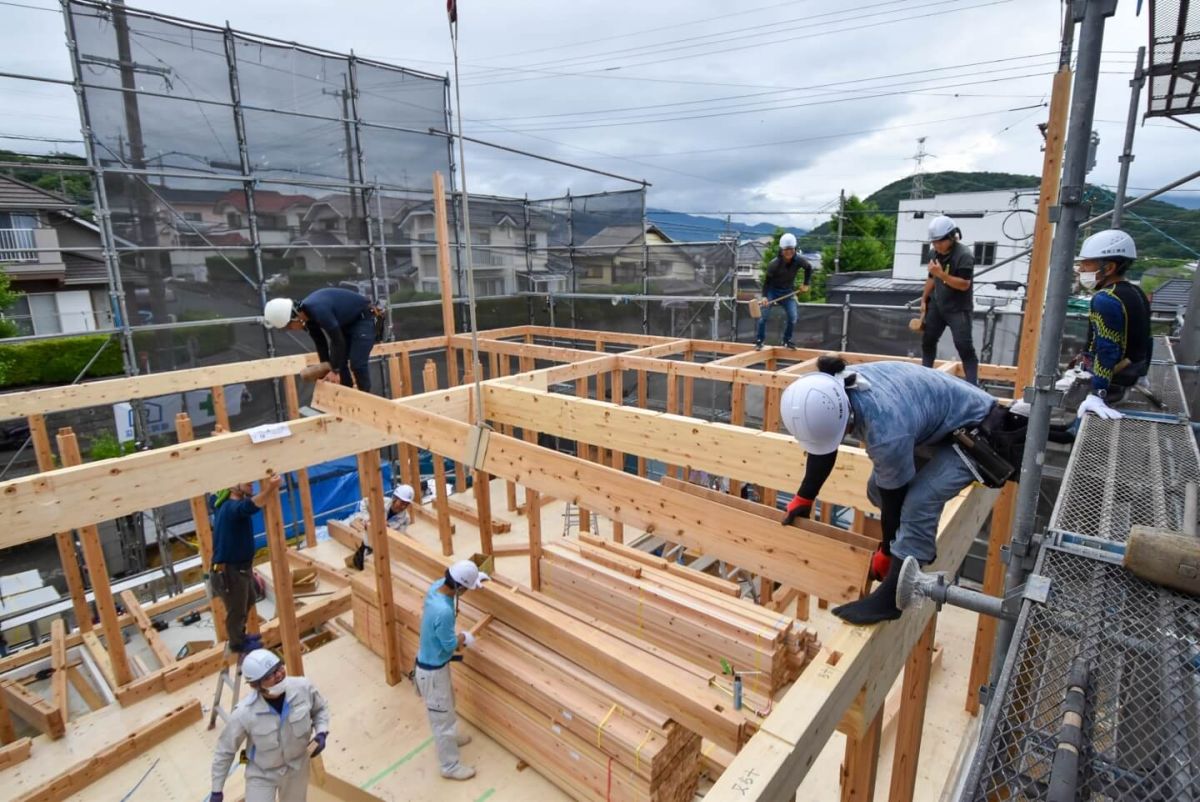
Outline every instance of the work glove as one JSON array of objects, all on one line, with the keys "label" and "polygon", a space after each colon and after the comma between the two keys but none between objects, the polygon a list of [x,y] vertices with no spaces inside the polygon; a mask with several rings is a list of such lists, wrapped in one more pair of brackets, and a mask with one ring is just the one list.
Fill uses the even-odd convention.
[{"label": "work glove", "polygon": [[781,523],[785,526],[790,526],[798,516],[808,520],[811,516],[813,501],[797,495],[792,498],[786,509],[787,514]]},{"label": "work glove", "polygon": [[891,562],[891,556],[882,544],[872,555],[870,566],[870,579],[880,581],[889,574]]},{"label": "work glove", "polygon": [[1077,417],[1081,418],[1087,413],[1091,413],[1096,415],[1102,419],[1111,420],[1124,418],[1123,414],[1113,409],[1106,404],[1105,401],[1095,394],[1089,394],[1079,406],[1077,412]]},{"label": "work glove", "polygon": [[476,641],[476,637],[469,631],[464,631],[463,635],[464,637],[464,648],[471,648]]},{"label": "work glove", "polygon": [[326,741],[328,733],[324,732],[317,732],[313,740],[317,747],[310,753],[310,757],[315,757],[322,753],[326,746]]},{"label": "work glove", "polygon": [[1059,392],[1067,392],[1079,381],[1089,376],[1086,371],[1078,368],[1066,370],[1061,378],[1056,382],[1055,387]]},{"label": "work glove", "polygon": [[222,791],[218,791],[216,792],[211,792],[209,798],[209,802],[224,802],[224,795]]}]

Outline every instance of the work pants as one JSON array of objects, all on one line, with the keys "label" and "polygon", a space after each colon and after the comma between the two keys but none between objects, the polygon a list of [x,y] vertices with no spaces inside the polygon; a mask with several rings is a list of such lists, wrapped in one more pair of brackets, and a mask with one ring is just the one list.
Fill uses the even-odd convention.
[{"label": "work pants", "polygon": [[[761,317],[758,323],[756,338],[757,342],[764,342],[765,338],[767,322],[773,309],[778,306],[782,307],[786,314],[786,323],[781,343],[791,343],[795,325],[798,319],[798,304],[794,295],[781,302],[763,307]],[[768,301],[772,301],[790,293],[792,290],[776,289],[768,289],[765,296]]]},{"label": "work pants", "polygon": [[255,598],[252,563],[221,564],[219,569],[213,572],[212,580],[213,589],[226,606],[225,624],[230,650],[238,653],[244,648],[246,623]]},{"label": "work pants", "polygon": [[453,690],[449,664],[435,670],[427,670],[418,666],[415,670],[415,681],[418,692],[424,701],[435,744],[441,771],[444,775],[453,771],[459,766],[460,756],[457,741],[457,719],[455,711]]},{"label": "work pants", "polygon": [[[935,447],[927,461],[917,460],[918,471],[909,484],[901,510],[900,524],[891,547],[891,554],[900,560],[910,555],[923,564],[932,563],[936,557],[936,538],[938,524],[945,504],[975,480],[974,476],[960,455],[948,444]],[[873,472],[868,481],[867,494],[872,503],[880,507],[880,496]]]},{"label": "work pants", "polygon": [[309,777],[309,760],[306,756],[299,767],[288,769],[281,774],[265,777],[255,772],[247,772],[245,787],[245,802],[306,802]]},{"label": "work pants", "polygon": [[371,392],[371,382],[369,364],[369,358],[375,342],[375,326],[373,318],[366,316],[343,329],[347,347],[347,360],[340,370],[341,384],[349,388],[353,377],[353,386],[364,392]]},{"label": "work pants", "polygon": [[973,344],[972,333],[972,315],[970,311],[948,312],[941,311],[935,302],[930,299],[925,316],[922,340],[922,362],[925,367],[933,367],[936,358],[938,343],[947,327],[951,330],[953,341],[963,367],[964,375],[967,382],[973,385],[978,385],[978,358]]}]

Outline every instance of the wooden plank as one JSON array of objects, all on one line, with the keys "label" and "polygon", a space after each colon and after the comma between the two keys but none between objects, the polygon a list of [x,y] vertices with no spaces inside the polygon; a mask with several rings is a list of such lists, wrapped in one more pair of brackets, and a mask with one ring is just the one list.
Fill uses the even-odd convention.
[{"label": "wooden plank", "polygon": [[68,668],[68,677],[71,684],[87,705],[93,711],[105,706],[105,702],[90,681],[78,668],[72,666]]},{"label": "wooden plank", "polygon": [[51,624],[51,666],[53,673],[51,677],[52,699],[53,706],[59,711],[61,720],[65,725],[69,720],[68,672],[65,624],[61,618],[55,618]]},{"label": "wooden plank", "polygon": [[881,708],[864,735],[859,738],[847,738],[845,750],[845,761],[842,767],[841,782],[841,802],[870,802],[874,799],[877,769],[882,728],[882,718],[883,712]]},{"label": "wooden plank", "polygon": [[937,615],[931,617],[920,638],[914,646],[905,665],[889,792],[889,802],[906,802],[913,799],[925,717],[931,671],[937,620]]},{"label": "wooden plank", "polygon": [[386,514],[381,477],[379,451],[372,450],[359,455],[359,475],[364,483],[363,490],[369,505],[368,533],[372,550],[372,562],[379,608],[383,627],[384,662],[386,683],[393,686],[399,683],[404,673],[396,622],[396,611],[393,596],[389,543],[387,533]]},{"label": "wooden plank", "polygon": [[175,662],[175,656],[164,644],[158,631],[154,626],[131,589],[121,593],[122,603],[133,617],[159,663],[163,667],[169,666]]},{"label": "wooden plank", "polygon": [[[602,443],[621,451],[751,482],[766,488],[794,491],[803,479],[806,459],[803,450],[788,436],[766,432],[752,432],[740,426],[704,422],[671,414],[615,406],[601,402],[489,383],[483,387],[484,404],[490,419],[588,443]],[[834,503],[852,507],[872,507],[864,489],[873,466],[863,449],[842,446],[837,463],[824,491]]]},{"label": "wooden plank", "polygon": [[309,570],[315,571],[321,581],[329,582],[339,588],[347,587],[353,579],[349,569],[337,569],[323,562],[291,549],[286,554],[288,560],[296,566]]},{"label": "wooden plank", "polygon": [[0,748],[0,771],[7,768],[18,764],[29,758],[32,748],[32,738],[24,737]]},{"label": "wooden plank", "polygon": [[768,354],[766,352],[754,350],[752,347],[748,347],[745,351],[713,360],[707,364],[725,367],[749,367],[764,362]]},{"label": "wooden plank", "polygon": [[[132,680],[110,584],[110,578],[97,527],[93,525],[79,527],[78,531],[83,550],[96,607],[100,618],[115,679],[118,686]],[[64,466],[77,466],[82,462],[76,437],[69,427],[60,429],[57,437],[60,455]],[[61,504],[80,504],[85,503],[80,499],[60,499]]]},{"label": "wooden plank", "polygon": [[580,543],[579,548],[579,553],[590,561],[594,562],[633,578],[640,578],[642,574],[642,567],[634,562],[624,559],[614,553],[609,553],[602,549]]},{"label": "wooden plank", "polygon": [[724,595],[740,597],[740,586],[736,583],[698,571],[692,568],[656,556],[632,547],[611,543],[585,535],[580,535],[579,542],[610,551],[628,560],[633,560],[669,573],[681,579]]},{"label": "wooden plank", "polygon": [[[204,572],[203,581],[207,582],[212,569],[213,549],[213,536],[206,495],[201,494],[192,496],[189,501]],[[226,623],[226,610],[224,602],[218,595],[212,594],[212,617],[217,640],[222,641],[227,640]],[[180,412],[176,417],[176,431],[179,444],[194,441],[194,431],[188,414]]]},{"label": "wooden plank", "polygon": [[0,483],[0,550],[55,533],[196,496],[234,483],[258,480],[269,470],[288,471],[311,464],[314,459],[333,459],[388,445],[389,440],[370,428],[322,415],[289,422],[290,436],[253,445],[247,433],[230,433],[129,455],[119,459],[99,461]]},{"label": "wooden plank", "polygon": [[[453,554],[452,531],[450,525],[450,512],[446,484],[446,477],[444,461],[439,453],[430,451],[434,468],[435,482],[435,507],[440,540],[443,554],[447,556]],[[436,389],[438,385],[438,377],[435,363],[430,359],[425,362],[423,373],[423,385],[427,392]]]},{"label": "wooden plank", "polygon": [[[311,548],[316,546],[316,529],[315,518],[313,510],[310,479],[306,468],[302,468],[297,471],[297,478],[305,536],[306,546]],[[284,387],[286,407],[288,418],[293,420],[301,418],[297,385],[295,376],[286,376],[282,381]]]},{"label": "wooden plank", "polygon": [[[276,618],[278,622],[284,661],[289,675],[303,676],[304,672],[299,639],[290,570],[286,557],[288,548],[284,532],[283,518],[278,488],[267,495],[263,509],[266,540],[269,554],[275,597]],[[265,489],[274,478],[278,482],[278,475],[268,475],[262,481]],[[382,492],[378,496],[382,501]]]},{"label": "wooden plank", "polygon": [[[855,597],[871,553],[797,528],[794,537],[780,539],[777,524],[744,516],[726,507],[671,490],[635,476],[493,433],[482,461],[483,469],[552,496],[577,502],[586,497],[589,507],[610,517],[761,574],[776,574],[772,578],[830,599],[847,600]],[[328,383],[317,389],[314,404],[386,431],[399,432],[436,452],[465,450],[470,426]]]},{"label": "wooden plank", "polygon": [[15,715],[52,739],[62,738],[65,733],[65,722],[58,708],[20,683],[10,680],[0,680],[0,693],[4,698],[4,703],[11,714]]},{"label": "wooden plank", "polygon": [[[82,631],[90,631],[93,625],[91,611],[86,600],[85,589],[75,547],[74,533],[68,531],[54,533],[60,561],[71,599],[76,625]],[[39,472],[53,471],[56,467],[44,415],[34,414],[27,417],[31,437]]]},{"label": "wooden plank", "polygon": [[[735,800],[777,800],[791,797],[831,735],[847,715],[865,684],[867,690],[857,708],[858,731],[864,732],[934,612],[932,604],[919,609],[906,611],[899,619],[864,628],[842,623],[827,642],[822,654],[812,661],[763,723],[759,731],[741,751],[706,796],[706,802],[731,802]],[[938,529],[938,558],[929,571],[954,571],[960,564],[997,496],[994,490],[973,487],[947,504]]]},{"label": "wooden plank", "polygon": [[57,802],[82,791],[95,781],[127,763],[134,758],[190,725],[200,721],[202,717],[201,703],[198,699],[189,703],[179,705],[149,724],[141,727],[83,761],[77,763],[59,775],[19,796],[20,802]]}]

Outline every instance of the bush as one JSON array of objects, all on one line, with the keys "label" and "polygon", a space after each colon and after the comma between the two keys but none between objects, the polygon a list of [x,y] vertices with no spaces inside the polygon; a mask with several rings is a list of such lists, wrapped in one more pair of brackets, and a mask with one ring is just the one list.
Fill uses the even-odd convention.
[{"label": "bush", "polygon": [[120,345],[116,338],[105,335],[92,335],[40,341],[7,344],[0,341],[0,387],[15,387],[42,384],[64,384],[72,382],[83,368],[96,354],[102,345],[106,346],[85,375],[90,378],[121,375],[124,371]]},{"label": "bush", "polygon": [[123,456],[132,453],[136,450],[136,444],[132,441],[122,443],[110,432],[101,432],[90,440],[88,451],[88,461],[95,461]]}]

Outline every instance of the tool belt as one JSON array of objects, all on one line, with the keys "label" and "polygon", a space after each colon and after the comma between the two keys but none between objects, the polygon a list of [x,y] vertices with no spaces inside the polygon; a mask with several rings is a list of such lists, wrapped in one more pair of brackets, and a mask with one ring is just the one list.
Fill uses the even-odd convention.
[{"label": "tool belt", "polygon": [[980,424],[960,428],[951,433],[950,439],[957,452],[963,457],[979,482],[990,488],[1002,488],[1007,481],[1018,481],[1020,466],[1022,462],[1029,419],[1011,412],[1006,407],[996,404]]},{"label": "tool belt", "polygon": [[373,301],[364,314],[364,317],[372,320],[374,328],[374,341],[377,343],[382,342],[385,336],[388,311],[387,306],[384,302],[378,301]]}]

